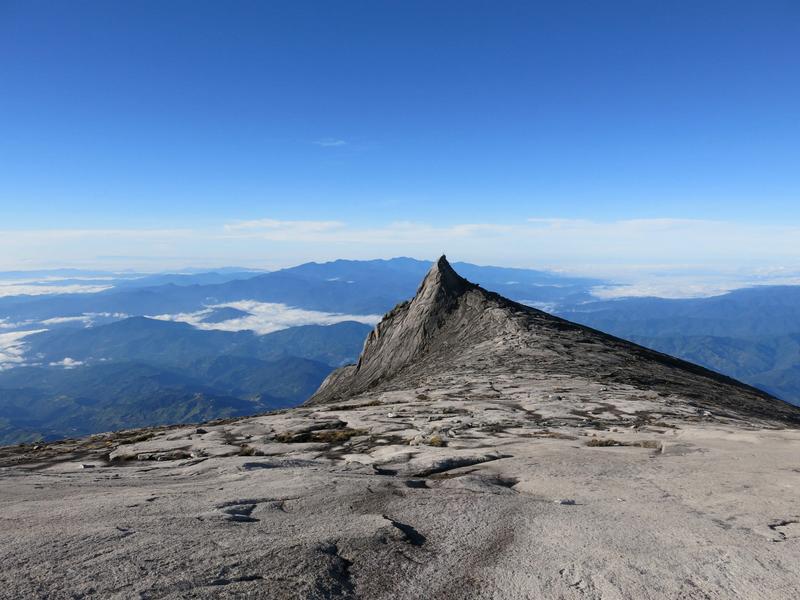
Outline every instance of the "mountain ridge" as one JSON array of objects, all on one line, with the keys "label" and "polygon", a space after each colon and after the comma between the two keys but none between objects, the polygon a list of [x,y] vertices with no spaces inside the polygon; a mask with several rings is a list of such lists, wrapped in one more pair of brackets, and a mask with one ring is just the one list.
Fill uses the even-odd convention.
[{"label": "mountain ridge", "polygon": [[[436,369],[438,364],[452,365],[460,359],[459,346],[477,346],[491,340],[500,340],[496,352],[513,352],[514,345],[531,346],[537,343],[546,344],[563,338],[560,357],[547,361],[547,367],[566,374],[577,374],[608,383],[646,384],[664,393],[682,392],[690,397],[698,395],[697,404],[708,410],[721,410],[764,418],[785,418],[792,422],[799,422],[800,410],[766,392],[709,369],[515,302],[470,282],[456,273],[443,255],[427,274],[413,299],[399,304],[386,315],[370,334],[357,364],[341,368],[331,374],[307,403],[312,405],[341,400],[370,389],[391,386],[391,379],[406,370],[412,376],[423,368]],[[594,351],[611,356],[615,360],[598,360],[593,364],[573,348],[576,344],[595,345]],[[725,399],[727,391],[736,391],[740,397],[738,404]],[[646,368],[652,371],[650,378],[637,372]],[[711,395],[710,400],[702,398],[701,388]],[[712,389],[722,385],[724,392]],[[591,368],[606,370],[591,373]]]}]

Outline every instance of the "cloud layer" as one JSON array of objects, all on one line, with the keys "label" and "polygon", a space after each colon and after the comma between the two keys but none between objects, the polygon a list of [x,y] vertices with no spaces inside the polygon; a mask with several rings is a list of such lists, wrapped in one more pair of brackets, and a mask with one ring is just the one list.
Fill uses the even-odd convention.
[{"label": "cloud layer", "polygon": [[59,294],[96,293],[113,288],[113,286],[109,285],[53,284],[49,285],[22,284],[16,283],[6,283],[0,282],[0,297],[27,295],[32,296]]},{"label": "cloud layer", "polygon": [[[151,318],[157,319],[184,322],[204,330],[243,331],[249,330],[261,335],[292,327],[304,325],[329,325],[346,321],[353,321],[373,325],[381,319],[381,315],[353,315],[306,310],[291,307],[278,303],[266,303],[246,300],[210,306],[203,310],[194,312],[169,315],[158,315]],[[216,323],[202,322],[216,309],[228,307],[247,312],[247,316]]]},{"label": "cloud layer", "polygon": [[321,138],[323,139],[316,140],[312,143],[321,147],[341,147],[347,145],[347,142],[344,140],[336,138]]},{"label": "cloud layer", "polygon": [[24,338],[35,333],[39,333],[46,330],[40,329],[38,330],[23,331],[0,334],[0,370],[23,364],[24,362],[25,345]]}]

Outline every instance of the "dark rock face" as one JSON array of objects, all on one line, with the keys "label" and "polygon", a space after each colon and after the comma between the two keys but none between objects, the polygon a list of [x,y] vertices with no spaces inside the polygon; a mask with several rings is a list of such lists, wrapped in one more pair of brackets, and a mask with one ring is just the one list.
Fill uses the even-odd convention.
[{"label": "dark rock face", "polygon": [[[477,317],[474,310],[468,315],[452,315],[460,308],[462,296],[474,292],[476,301],[481,299],[479,288],[459,276],[442,256],[426,275],[413,300],[400,304],[390,311],[370,334],[357,365],[345,367],[333,374],[323,385],[311,402],[320,402],[327,398],[365,390],[382,380],[389,379],[438,344],[462,342],[473,336],[463,317]],[[461,335],[453,331],[454,319],[459,319],[459,325],[465,325]]]},{"label": "dark rock face", "polygon": [[601,383],[631,385],[669,395],[680,396],[700,408],[733,417],[751,417],[800,423],[800,410],[761,391],[709,370],[519,304],[483,289],[458,275],[443,255],[427,274],[413,299],[400,304],[390,311],[370,334],[357,364],[344,367],[331,374],[307,404],[313,405],[342,400],[367,391],[381,391],[412,387],[422,378],[465,370],[484,375],[489,379],[518,371],[539,372],[547,376],[579,377]]}]

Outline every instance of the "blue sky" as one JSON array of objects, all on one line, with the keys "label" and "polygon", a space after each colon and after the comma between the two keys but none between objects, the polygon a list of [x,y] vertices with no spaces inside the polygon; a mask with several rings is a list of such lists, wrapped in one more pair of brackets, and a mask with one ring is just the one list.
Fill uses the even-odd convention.
[{"label": "blue sky", "polygon": [[[477,262],[590,268],[593,263],[697,264],[786,268],[800,265],[800,248],[791,244],[800,222],[800,7],[796,1],[728,2],[446,2],[49,2],[0,0],[0,196],[2,268],[68,265],[171,266],[182,264],[280,264],[339,256],[427,255],[450,248]],[[570,236],[539,236],[542,222],[531,219],[582,229]],[[690,252],[670,236],[718,236]],[[607,241],[632,230],[636,231],[613,253]],[[776,249],[753,248],[777,240]],[[533,229],[511,235],[507,227]]]}]

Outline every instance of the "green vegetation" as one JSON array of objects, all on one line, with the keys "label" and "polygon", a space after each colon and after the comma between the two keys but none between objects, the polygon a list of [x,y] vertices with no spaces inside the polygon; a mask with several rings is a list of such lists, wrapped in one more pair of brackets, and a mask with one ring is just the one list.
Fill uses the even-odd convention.
[{"label": "green vegetation", "polygon": [[20,367],[0,372],[0,444],[56,439],[104,431],[245,416],[297,405],[309,397],[333,368],[356,357],[370,328],[360,323],[349,322],[328,326],[301,326],[258,337],[251,332],[204,331],[187,324],[136,317],[92,328],[65,328],[28,336],[28,354],[40,365],[56,364],[68,357],[78,365],[67,370],[61,366]]},{"label": "green vegetation", "polygon": [[276,362],[225,359],[211,362],[200,371],[168,370],[140,363],[104,363],[71,369],[34,367],[21,367],[0,373],[0,415],[8,424],[0,430],[0,444],[81,436],[89,433],[180,423],[202,422],[214,419],[246,416],[299,404],[312,393],[330,370],[329,366],[302,359],[286,358]]},{"label": "green vegetation", "polygon": [[354,429],[345,427],[336,429],[324,429],[302,432],[282,432],[275,435],[274,439],[279,442],[286,443],[309,443],[307,442],[338,444],[344,443],[353,437],[367,434],[366,430]]},{"label": "green vegetation", "polygon": [[263,456],[264,454],[263,452],[259,451],[253,447],[246,444],[242,444],[238,453],[239,456]]},{"label": "green vegetation", "polygon": [[622,446],[647,448],[652,449],[656,449],[661,447],[661,442],[654,440],[645,440],[641,441],[625,442],[610,438],[591,438],[586,444],[587,446],[594,447],[609,447]]},{"label": "green vegetation", "polygon": [[143,442],[153,438],[156,434],[151,432],[152,433],[147,433],[136,435],[129,437],[122,437],[117,440],[120,445],[133,444]]}]

